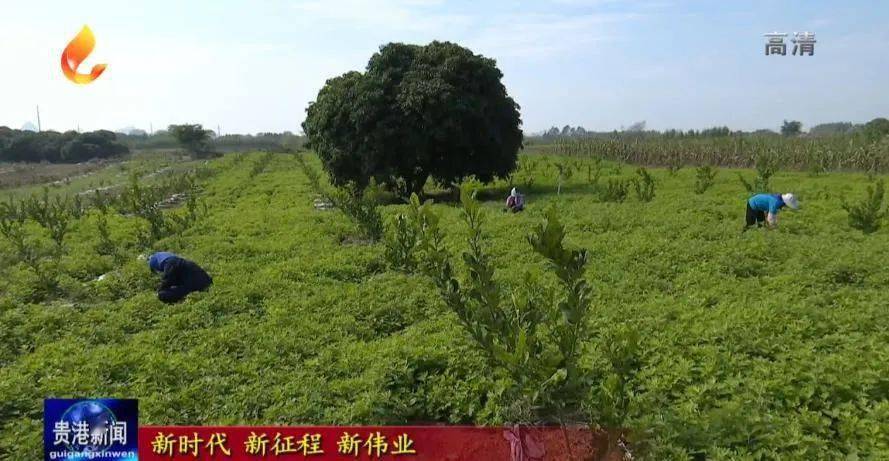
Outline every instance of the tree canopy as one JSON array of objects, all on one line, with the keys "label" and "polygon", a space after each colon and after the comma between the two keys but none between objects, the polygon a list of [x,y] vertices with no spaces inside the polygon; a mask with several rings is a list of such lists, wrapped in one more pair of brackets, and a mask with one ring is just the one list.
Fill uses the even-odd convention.
[{"label": "tree canopy", "polygon": [[318,154],[335,184],[342,185],[351,182],[364,186],[372,179],[395,186],[399,193],[419,192],[430,176],[439,183],[447,185],[471,175],[484,182],[507,175],[515,169],[518,151],[523,146],[519,105],[510,97],[501,81],[503,75],[494,61],[453,43],[436,41],[424,46],[395,43],[387,44],[371,57],[364,73],[352,71],[329,80],[309,106],[303,127],[310,145]]},{"label": "tree canopy", "polygon": [[885,118],[875,118],[864,125],[863,130],[865,137],[868,141],[878,141],[889,133],[889,121]]},{"label": "tree canopy", "polygon": [[168,130],[171,135],[178,141],[180,145],[196,156],[210,151],[210,142],[212,131],[203,129],[202,125],[198,124],[185,124],[183,125],[169,125]]},{"label": "tree canopy", "polygon": [[802,128],[802,123],[798,121],[790,121],[784,120],[781,129],[781,134],[785,136],[797,136],[801,134]]}]

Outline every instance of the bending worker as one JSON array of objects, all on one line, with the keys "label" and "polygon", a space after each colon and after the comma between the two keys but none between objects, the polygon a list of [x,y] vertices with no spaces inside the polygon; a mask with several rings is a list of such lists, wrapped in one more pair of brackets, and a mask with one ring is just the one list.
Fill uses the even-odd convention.
[{"label": "bending worker", "polygon": [[168,252],[158,252],[151,255],[148,262],[151,270],[155,273],[162,273],[162,281],[157,293],[158,299],[165,303],[175,303],[185,298],[189,293],[197,291],[206,291],[212,284],[212,279],[207,272],[195,263]]},{"label": "bending worker", "polygon": [[744,230],[745,231],[754,225],[761,228],[764,222],[767,228],[773,229],[777,227],[777,215],[780,209],[786,206],[793,210],[799,210],[799,203],[796,197],[791,193],[783,194],[757,194],[748,199],[746,210],[746,224]]},{"label": "bending worker", "polygon": [[524,196],[518,192],[516,188],[512,188],[511,192],[506,201],[506,209],[514,213],[518,212],[523,211],[524,207]]}]

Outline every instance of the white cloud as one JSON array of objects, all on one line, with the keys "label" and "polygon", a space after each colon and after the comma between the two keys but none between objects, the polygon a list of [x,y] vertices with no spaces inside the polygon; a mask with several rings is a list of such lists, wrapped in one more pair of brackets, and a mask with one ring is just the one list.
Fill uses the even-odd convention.
[{"label": "white cloud", "polygon": [[291,5],[307,23],[367,30],[378,30],[395,40],[420,42],[433,39],[457,40],[484,54],[497,57],[546,57],[615,38],[618,25],[641,18],[639,13],[608,13],[565,11],[560,5],[589,6],[621,2],[614,0],[556,0],[547,4],[538,4],[533,7],[505,8],[490,7],[472,14],[460,14],[453,8],[443,11],[444,2],[439,0],[399,0],[384,2],[361,0],[348,0],[337,2],[310,0]]},{"label": "white cloud", "polygon": [[593,14],[570,16],[555,14],[521,14],[497,19],[495,23],[491,24],[470,40],[472,45],[485,53],[493,56],[534,58],[549,56],[559,53],[567,53],[602,42],[613,40],[619,35],[617,24],[637,19],[639,15],[629,13],[625,14]]},{"label": "white cloud", "polygon": [[436,0],[400,0],[383,2],[364,0],[345,0],[336,2],[321,0],[310,0],[293,4],[292,8],[300,14],[300,19],[305,22],[314,24],[327,21],[341,27],[379,28],[383,30],[393,30],[423,32],[435,32],[468,25],[471,21],[471,16],[434,11],[444,2]]}]

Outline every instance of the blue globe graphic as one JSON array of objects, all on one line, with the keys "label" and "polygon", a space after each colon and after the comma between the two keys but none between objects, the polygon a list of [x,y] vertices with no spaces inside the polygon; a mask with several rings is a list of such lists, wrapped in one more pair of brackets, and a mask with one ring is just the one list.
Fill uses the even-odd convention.
[{"label": "blue globe graphic", "polygon": [[[112,424],[116,422],[116,418],[112,411],[100,402],[94,401],[85,401],[74,404],[62,415],[61,420],[67,422],[72,431],[75,429],[75,423],[85,422],[88,425],[91,442],[94,435],[101,435],[104,431],[109,430]],[[70,451],[83,453],[84,452],[101,453],[107,449],[110,445],[99,443],[78,444],[72,443],[67,446]],[[69,441],[75,442],[73,432]],[[108,438],[99,438],[106,440]]]}]

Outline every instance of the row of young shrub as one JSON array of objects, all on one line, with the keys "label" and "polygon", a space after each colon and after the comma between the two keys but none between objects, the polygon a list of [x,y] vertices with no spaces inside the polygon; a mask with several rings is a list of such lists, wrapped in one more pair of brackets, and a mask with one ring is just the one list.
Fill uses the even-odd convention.
[{"label": "row of young shrub", "polygon": [[[528,158],[520,160],[516,173],[509,178],[510,185],[517,180],[522,181],[527,188],[534,184],[535,173],[541,168],[545,174],[553,174],[558,182],[557,194],[561,192],[562,183],[570,179],[575,171],[586,170],[587,183],[596,187],[600,201],[606,202],[623,202],[632,190],[640,202],[649,202],[655,197],[656,181],[645,167],[639,167],[636,171],[636,177],[630,179],[610,178],[603,184],[599,183],[603,171],[602,158],[591,154],[584,157],[576,156],[559,159],[551,163],[546,157]],[[856,203],[850,204],[843,200],[843,208],[848,212],[849,226],[865,233],[871,233],[878,230],[887,214],[883,207],[883,181],[879,180],[869,187],[866,196]],[[738,172],[738,180],[748,194],[769,193],[773,190],[769,180],[779,171],[781,163],[777,155],[771,152],[763,152],[754,156],[753,160],[756,176],[750,181]],[[714,183],[719,169],[707,164],[696,167],[693,191],[697,194],[704,194]],[[667,171],[674,176],[682,165],[671,164]],[[617,162],[614,172],[619,175],[621,164]],[[874,170],[868,170],[870,179],[875,180]]]},{"label": "row of young shrub", "polygon": [[[460,188],[461,217],[468,228],[467,249],[456,259],[444,245],[445,233],[429,199],[422,203],[416,194],[411,195],[407,210],[394,216],[388,231],[384,229],[373,187],[358,192],[354,187],[330,189],[304,156],[299,154],[295,159],[317,195],[343,211],[358,227],[363,235],[383,238],[385,259],[393,269],[428,277],[434,282],[444,303],[456,316],[467,335],[486,358],[500,381],[510,383],[500,396],[512,403],[503,416],[508,421],[517,423],[590,421],[591,413],[585,401],[591,389],[601,389],[598,408],[594,410],[596,424],[620,427],[628,398],[624,385],[635,371],[633,333],[625,331],[604,347],[613,366],[605,381],[579,362],[583,350],[593,335],[587,327],[591,310],[591,288],[584,277],[590,255],[584,250],[570,250],[563,245],[566,233],[555,208],[549,210],[544,221],[527,238],[527,243],[547,264],[560,281],[562,294],[556,296],[527,273],[520,288],[512,290],[495,281],[495,266],[488,253],[484,230],[485,214],[476,197],[479,183],[465,182]],[[654,179],[641,169],[639,193],[650,200],[654,193]],[[461,277],[457,262],[462,261],[467,274]]]},{"label": "row of young shrub", "polygon": [[[604,202],[624,202],[632,188],[639,202],[649,202],[655,197],[656,181],[646,168],[641,167],[637,169],[635,178],[629,180],[611,178],[604,184],[599,184],[603,169],[601,157],[590,156],[586,159],[572,158],[558,160],[550,165],[546,157],[521,159],[516,172],[506,180],[510,186],[517,180],[522,180],[527,188],[533,186],[536,170],[552,171],[558,181],[557,194],[561,193],[562,184],[573,176],[574,172],[586,169],[587,182],[597,188],[599,199]],[[296,159],[318,194],[343,211],[360,229],[363,237],[375,242],[382,236],[382,219],[378,208],[379,187],[374,183],[361,191],[353,183],[328,192],[321,183],[320,176],[298,153]],[[883,207],[882,180],[869,187],[867,195],[856,204],[847,204],[844,199],[843,207],[849,214],[849,225],[868,234],[877,231],[886,215]],[[779,163],[776,156],[769,154],[756,155],[755,164],[756,175],[751,182],[739,173],[737,177],[748,194],[767,193],[771,191],[770,179],[779,170]],[[710,165],[696,167],[693,189],[696,194],[703,194],[714,184],[718,170]],[[674,176],[680,167],[672,167],[668,171]],[[619,162],[614,168],[619,175],[621,166]]]},{"label": "row of young shrub", "polygon": [[[433,281],[444,303],[457,318],[466,334],[485,357],[497,377],[511,384],[502,391],[506,400],[512,402],[504,418],[513,423],[561,423],[594,421],[596,426],[620,427],[626,414],[627,391],[625,384],[638,369],[636,354],[637,339],[632,331],[624,330],[601,345],[611,365],[605,379],[580,362],[582,350],[594,341],[604,341],[604,332],[589,331],[589,320],[593,311],[592,288],[584,277],[591,260],[587,250],[565,248],[566,230],[555,207],[549,209],[544,220],[526,238],[526,242],[559,280],[560,293],[551,292],[531,274],[525,274],[519,288],[509,289],[497,281],[485,231],[486,214],[476,198],[477,184],[465,183],[460,189],[461,218],[468,230],[465,249],[456,259],[444,244],[445,232],[430,200],[421,203],[417,195],[412,195],[406,212],[396,215],[385,241],[387,262],[395,269],[428,277]],[[592,388],[597,397],[597,408],[590,408],[585,400]],[[462,261],[466,272],[462,276],[457,261]],[[620,434],[616,434],[611,449],[619,442]]]},{"label": "row of young shrub", "polygon": [[[199,201],[198,178],[206,178],[210,171],[205,169],[171,175],[155,184],[144,185],[136,174],[132,174],[127,185],[119,189],[93,190],[89,194],[51,195],[48,188],[44,188],[42,195],[35,195],[17,200],[12,197],[0,203],[0,235],[6,239],[13,249],[12,262],[22,263],[32,271],[38,282],[37,297],[48,297],[57,294],[60,261],[65,252],[66,238],[77,221],[89,216],[99,238],[94,249],[98,254],[122,257],[118,243],[113,241],[109,227],[110,213],[114,212],[124,217],[138,218],[137,247],[141,250],[148,250],[157,241],[167,236],[178,234],[190,227],[206,212],[206,206]],[[180,212],[164,212],[165,207],[178,205],[181,200],[184,206]],[[49,247],[43,243],[47,237],[53,242]]]},{"label": "row of young shrub", "polygon": [[308,163],[305,154],[296,153],[294,157],[299,167],[308,179],[315,194],[323,201],[339,209],[358,227],[361,237],[375,243],[382,238],[384,231],[383,219],[379,209],[381,189],[372,178],[367,187],[361,188],[356,184],[351,182],[339,187],[331,187],[326,185],[317,169]]}]

